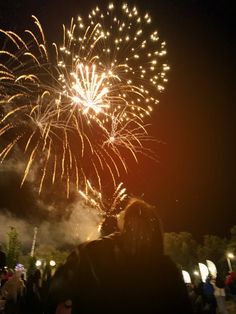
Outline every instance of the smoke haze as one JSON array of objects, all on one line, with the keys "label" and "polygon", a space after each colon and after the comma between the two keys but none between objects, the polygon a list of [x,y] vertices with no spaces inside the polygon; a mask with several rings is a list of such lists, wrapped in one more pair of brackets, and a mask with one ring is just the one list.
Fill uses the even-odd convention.
[{"label": "smoke haze", "polygon": [[6,244],[7,238],[7,234],[11,227],[15,227],[19,235],[19,237],[23,247],[29,248],[32,243],[34,232],[34,227],[38,227],[37,239],[36,243],[39,244],[51,245],[57,248],[66,245],[74,245],[84,241],[98,238],[99,234],[98,227],[101,221],[101,217],[98,215],[97,211],[86,206],[82,200],[78,200],[70,205],[70,215],[68,219],[64,218],[58,221],[42,221],[37,224],[33,224],[27,221],[17,217],[4,208],[0,214],[0,241]]},{"label": "smoke haze", "polygon": [[41,195],[38,194],[37,185],[34,168],[22,187],[20,187],[25,165],[23,161],[19,159],[8,159],[0,168],[0,242],[6,243],[7,235],[11,227],[15,227],[18,233],[23,247],[29,248],[32,243],[34,232],[34,227],[38,227],[37,244],[45,244],[52,245],[57,248],[68,244],[70,245],[77,244],[84,241],[94,239],[99,236],[98,228],[101,218],[96,210],[91,208],[86,205],[84,200],[75,191],[68,201],[62,187],[58,184],[45,189]]}]

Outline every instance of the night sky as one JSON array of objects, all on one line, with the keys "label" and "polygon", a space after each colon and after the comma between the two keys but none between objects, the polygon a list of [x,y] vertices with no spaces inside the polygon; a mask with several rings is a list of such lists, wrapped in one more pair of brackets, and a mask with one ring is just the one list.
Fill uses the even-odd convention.
[{"label": "night sky", "polygon": [[[167,42],[168,55],[167,60],[172,69],[168,74],[168,82],[165,93],[161,96],[159,105],[152,117],[152,133],[160,142],[156,147],[159,162],[155,163],[143,158],[138,166],[133,164],[132,171],[125,181],[130,192],[135,195],[140,195],[144,194],[143,198],[157,206],[163,221],[165,231],[189,231],[198,239],[204,234],[217,234],[221,236],[229,235],[230,228],[236,224],[235,206],[236,202],[235,184],[236,166],[235,140],[236,128],[235,99],[236,17],[236,10],[232,1],[222,0],[168,0],[142,1],[131,2],[138,5],[140,12],[149,12],[153,18],[153,23],[159,31],[160,37]],[[96,5],[104,4],[105,1],[78,0],[54,1],[24,0],[12,1],[8,0],[0,2],[0,22],[1,28],[10,28],[20,34],[25,27],[32,25],[31,14],[37,15],[49,40],[59,40],[61,35],[61,23],[69,23],[71,16],[84,15]],[[11,193],[11,198],[21,203],[19,193],[23,193],[27,198],[27,188],[21,191],[16,187],[9,192],[4,180],[0,177],[0,188],[1,196],[0,207],[7,207],[6,199]]]}]

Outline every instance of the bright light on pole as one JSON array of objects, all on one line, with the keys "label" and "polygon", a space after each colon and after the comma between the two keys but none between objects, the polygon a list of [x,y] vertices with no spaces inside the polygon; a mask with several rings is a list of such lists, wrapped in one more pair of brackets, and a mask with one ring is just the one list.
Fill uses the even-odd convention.
[{"label": "bright light on pole", "polygon": [[231,258],[232,260],[234,258],[234,255],[231,253],[227,253],[226,257],[227,259],[228,267],[230,272],[232,272]]},{"label": "bright light on pole", "polygon": [[51,261],[49,263],[51,267],[54,267],[56,264],[57,263],[53,260],[49,260]]},{"label": "bright light on pole", "polygon": [[42,264],[41,260],[37,260],[35,264],[37,266],[35,267],[40,267]]}]

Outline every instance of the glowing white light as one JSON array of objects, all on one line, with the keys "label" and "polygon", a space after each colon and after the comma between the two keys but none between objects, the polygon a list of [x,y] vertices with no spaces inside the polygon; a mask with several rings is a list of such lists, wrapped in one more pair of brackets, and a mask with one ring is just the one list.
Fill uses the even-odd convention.
[{"label": "glowing white light", "polygon": [[191,279],[189,273],[187,271],[183,270],[182,269],[182,273],[184,281],[186,284],[190,284],[191,283]]},{"label": "glowing white light", "polygon": [[201,276],[202,281],[205,282],[206,282],[206,279],[209,275],[209,271],[206,265],[202,263],[198,263]]},{"label": "glowing white light", "polygon": [[53,260],[49,260],[51,261],[49,263],[51,267],[54,267],[56,264],[57,263]]},{"label": "glowing white light", "polygon": [[108,87],[104,87],[104,84],[107,77],[104,72],[100,75],[96,73],[96,67],[94,64],[91,68],[82,64],[78,64],[76,67],[76,71],[71,74],[75,81],[75,82],[72,86],[75,93],[72,97],[72,101],[76,104],[81,107],[84,114],[87,114],[91,109],[97,114],[101,112],[103,108],[108,108],[109,106],[105,98],[109,91]]},{"label": "glowing white light", "polygon": [[42,264],[41,260],[37,260],[35,264],[37,266],[35,267],[40,267]]},{"label": "glowing white light", "polygon": [[211,275],[214,277],[212,278],[216,278],[217,274],[217,270],[216,266],[212,261],[208,260],[206,260],[207,266]]},{"label": "glowing white light", "polygon": [[24,265],[18,263],[15,267],[15,271],[18,271],[23,272],[24,270]]},{"label": "glowing white light", "polygon": [[228,252],[227,257],[233,259],[234,257],[235,256],[231,253],[229,253]]}]

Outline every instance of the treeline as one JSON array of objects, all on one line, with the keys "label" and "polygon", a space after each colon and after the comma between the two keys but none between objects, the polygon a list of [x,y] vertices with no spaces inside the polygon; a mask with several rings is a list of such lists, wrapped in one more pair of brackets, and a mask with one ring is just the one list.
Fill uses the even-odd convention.
[{"label": "treeline", "polygon": [[[180,232],[178,233],[172,232],[164,234],[164,241],[165,253],[171,257],[175,263],[179,265],[180,268],[187,271],[192,275],[194,271],[198,270],[198,263],[206,263],[206,260],[212,260],[216,265],[218,270],[226,274],[228,270],[227,257],[228,253],[236,254],[236,224],[230,231],[230,238],[224,238],[214,235],[204,235],[202,243],[197,242],[191,233],[185,232]],[[10,227],[7,237],[7,241],[3,245],[4,250],[7,258],[7,267],[14,268],[17,263],[22,263],[27,269],[30,251],[26,251],[24,247],[21,244],[20,235],[14,227]],[[35,259],[39,259],[46,263],[52,259],[56,261],[57,265],[62,263],[66,258],[69,253],[69,250],[56,248],[51,245],[47,245],[43,243],[37,243],[35,251]],[[233,269],[236,264],[235,259],[231,259],[231,262]]]},{"label": "treeline", "polygon": [[[179,266],[181,268],[187,271],[192,275],[194,271],[198,271],[198,262],[206,264],[206,260],[210,260],[215,263],[218,270],[223,273],[226,274],[229,270],[227,259],[227,254],[230,253],[234,254],[236,251],[236,225],[231,228],[229,238],[224,238],[214,235],[204,235],[202,243],[197,242],[193,237],[191,233],[185,232],[175,233],[173,232],[164,234],[165,251]],[[235,258],[230,260],[233,270],[235,265]]]},{"label": "treeline", "polygon": [[1,244],[4,252],[5,250],[6,258],[6,264],[8,268],[14,269],[17,264],[23,264],[26,269],[30,268],[35,266],[31,264],[37,261],[35,260],[40,259],[43,265],[48,265],[50,260],[54,260],[57,266],[64,262],[69,253],[69,250],[59,249],[51,245],[46,244],[42,243],[37,243],[36,245],[35,254],[33,258],[30,255],[30,249],[26,248],[22,245],[20,235],[15,227],[10,227],[8,232],[6,236],[6,242]]}]

